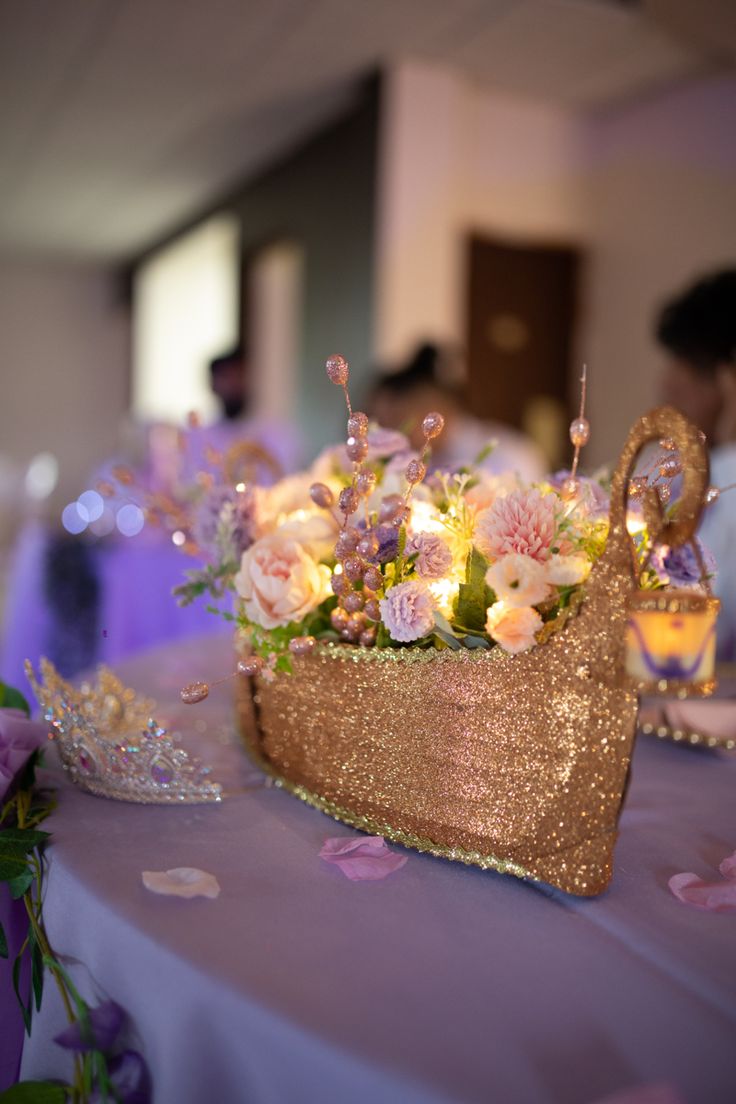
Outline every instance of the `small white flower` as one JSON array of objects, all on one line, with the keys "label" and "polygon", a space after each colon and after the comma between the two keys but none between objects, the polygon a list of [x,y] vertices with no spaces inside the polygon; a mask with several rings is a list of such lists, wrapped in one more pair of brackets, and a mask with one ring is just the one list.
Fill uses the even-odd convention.
[{"label": "small white flower", "polygon": [[511,553],[501,557],[490,566],[486,574],[486,581],[498,598],[510,607],[534,606],[549,596],[550,592],[545,566],[527,554]]}]

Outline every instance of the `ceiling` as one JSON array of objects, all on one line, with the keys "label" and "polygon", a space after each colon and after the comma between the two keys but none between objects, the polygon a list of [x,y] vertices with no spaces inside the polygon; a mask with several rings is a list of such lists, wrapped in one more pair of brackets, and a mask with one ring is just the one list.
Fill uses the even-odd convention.
[{"label": "ceiling", "polygon": [[488,88],[586,110],[602,110],[657,88],[733,64],[736,57],[736,4],[731,0],[494,0],[88,0],[0,0],[0,249],[112,260],[126,259],[145,248],[345,109],[366,72],[406,57],[424,59],[455,68]]}]

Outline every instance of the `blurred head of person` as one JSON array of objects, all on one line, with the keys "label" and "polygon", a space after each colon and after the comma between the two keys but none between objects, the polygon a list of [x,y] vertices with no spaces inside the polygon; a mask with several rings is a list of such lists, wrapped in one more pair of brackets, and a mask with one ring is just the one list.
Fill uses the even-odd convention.
[{"label": "blurred head of person", "polygon": [[238,346],[217,357],[210,361],[209,368],[211,389],[220,401],[224,418],[228,420],[236,419],[246,414],[248,404],[246,358],[242,347]]},{"label": "blurred head of person", "polygon": [[731,439],[736,428],[734,394],[736,379],[736,268],[720,271],[702,278],[664,306],[657,319],[656,338],[667,354],[661,381],[660,393],[663,401],[672,405],[697,425],[705,434],[710,445],[715,445]]},{"label": "blurred head of person", "polygon": [[409,436],[412,446],[419,451],[424,442],[421,426],[424,416],[432,410],[443,414],[447,426],[461,411],[462,407],[458,379],[458,357],[453,351],[426,341],[419,346],[407,362],[395,373],[377,375],[371,387],[365,404],[368,415],[387,428],[402,430]]}]

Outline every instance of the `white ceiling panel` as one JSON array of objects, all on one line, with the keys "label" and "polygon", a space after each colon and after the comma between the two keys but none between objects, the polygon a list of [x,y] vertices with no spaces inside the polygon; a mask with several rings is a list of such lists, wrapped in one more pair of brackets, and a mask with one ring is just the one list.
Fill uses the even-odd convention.
[{"label": "white ceiling panel", "polygon": [[[341,112],[367,72],[405,57],[427,58],[455,68],[489,88],[594,110],[721,63],[683,28],[685,0],[677,0],[674,27],[666,27],[667,0],[643,0],[643,5],[599,0],[67,0],[0,0],[0,248],[120,259],[139,251]],[[731,0],[702,0],[711,7]]]}]

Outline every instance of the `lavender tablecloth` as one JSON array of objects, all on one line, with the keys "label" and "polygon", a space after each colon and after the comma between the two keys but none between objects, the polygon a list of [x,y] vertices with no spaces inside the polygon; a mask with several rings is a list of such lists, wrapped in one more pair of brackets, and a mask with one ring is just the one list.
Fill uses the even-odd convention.
[{"label": "lavender tablecloth", "polygon": [[[382,882],[353,883],[317,857],[325,838],[351,832],[277,789],[263,786],[241,753],[234,733],[230,691],[222,687],[194,712],[173,705],[180,683],[226,670],[231,661],[228,638],[177,645],[126,663],[120,671],[131,684],[157,696],[164,716],[201,747],[233,794],[220,807],[141,807],[98,800],[63,785],[51,827],[54,834],[45,913],[55,948],[82,963],[74,972],[90,997],[111,996],[128,1010],[152,1073],[157,1103],[354,1104],[588,1104],[639,1083],[667,1081],[688,1104],[734,1104],[736,1090],[736,915],[699,912],[676,901],[666,886],[671,873],[689,870],[708,876],[736,846],[736,758],[639,739],[611,888],[598,899],[583,900],[411,852],[405,866]],[[217,900],[153,897],[141,884],[141,870],[194,865],[216,874],[223,891]],[[50,1039],[62,1020],[51,987],[23,1057],[23,1076],[42,1077],[63,1072],[64,1056]]]}]

